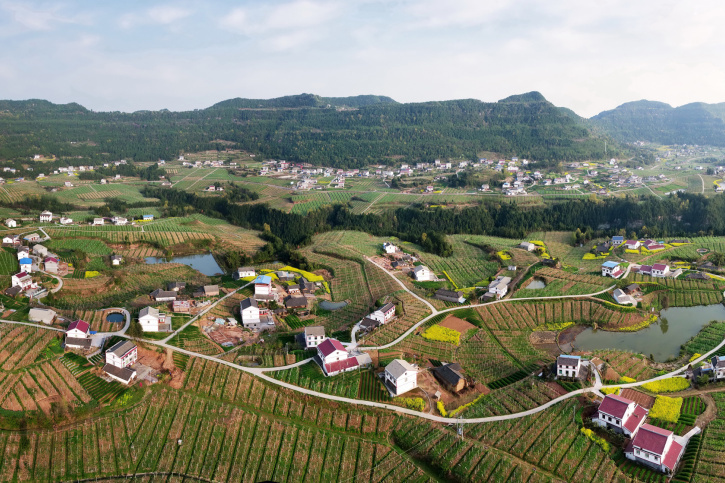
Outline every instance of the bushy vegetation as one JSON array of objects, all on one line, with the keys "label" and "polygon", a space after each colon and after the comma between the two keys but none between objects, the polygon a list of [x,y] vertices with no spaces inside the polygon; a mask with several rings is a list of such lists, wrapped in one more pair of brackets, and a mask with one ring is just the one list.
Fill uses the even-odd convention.
[{"label": "bushy vegetation", "polygon": [[661,393],[676,392],[684,390],[690,387],[690,383],[687,379],[679,377],[667,378],[669,379],[658,380],[646,383],[641,386],[645,390],[655,393]]},{"label": "bushy vegetation", "polygon": [[683,402],[683,398],[679,397],[675,398],[657,395],[654,405],[650,411],[649,415],[651,418],[658,419],[662,421],[675,423],[678,421]]}]

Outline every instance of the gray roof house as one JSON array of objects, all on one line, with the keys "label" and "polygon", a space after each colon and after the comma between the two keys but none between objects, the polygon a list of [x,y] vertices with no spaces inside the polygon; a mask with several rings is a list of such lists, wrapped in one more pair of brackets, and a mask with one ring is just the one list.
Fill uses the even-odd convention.
[{"label": "gray roof house", "polygon": [[439,300],[454,302],[459,303],[464,303],[465,299],[463,296],[463,292],[459,291],[454,291],[443,289],[438,289],[435,293],[435,298]]}]

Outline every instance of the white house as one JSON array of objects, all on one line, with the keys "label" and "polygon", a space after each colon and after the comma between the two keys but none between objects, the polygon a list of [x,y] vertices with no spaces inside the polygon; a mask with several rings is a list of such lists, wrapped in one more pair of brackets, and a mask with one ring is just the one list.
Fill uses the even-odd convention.
[{"label": "white house", "polygon": [[159,332],[159,324],[166,324],[166,314],[162,313],[157,309],[152,307],[147,306],[140,310],[138,320],[144,332]]},{"label": "white house", "polygon": [[490,283],[488,288],[488,292],[494,294],[497,298],[501,298],[507,294],[509,284],[511,283],[511,277],[499,276],[495,280]]},{"label": "white house", "polygon": [[33,254],[39,257],[46,257],[48,254],[48,250],[45,246],[37,244],[33,248]]},{"label": "white house", "polygon": [[383,243],[383,248],[386,254],[391,254],[395,253],[398,249],[394,244],[388,242],[384,242],[386,243]]},{"label": "white house", "polygon": [[431,271],[425,265],[420,265],[413,268],[413,275],[416,281],[429,281],[433,280],[433,275]]},{"label": "white house", "polygon": [[46,210],[41,213],[39,218],[40,222],[51,222],[53,217],[52,212]]},{"label": "white house", "polygon": [[601,265],[602,273],[603,277],[609,276],[615,278],[621,275],[623,272],[618,262],[606,261]]},{"label": "white house", "polygon": [[372,319],[384,324],[392,319],[395,315],[395,305],[391,303],[388,303],[371,313],[368,318]]},{"label": "white house", "polygon": [[641,247],[641,243],[637,240],[627,240],[624,244],[625,248],[628,249],[633,250],[637,250]]},{"label": "white house", "polygon": [[560,355],[557,359],[557,369],[556,373],[557,377],[578,378],[583,374],[581,372],[582,368],[581,356],[565,355]]},{"label": "white house", "polygon": [[259,275],[254,281],[255,293],[254,297],[258,300],[271,300],[275,297],[272,291],[272,280],[270,276],[266,275]]},{"label": "white house", "polygon": [[623,236],[613,236],[612,239],[612,245],[617,246],[621,245],[624,243],[624,239]]},{"label": "white house", "polygon": [[254,298],[250,297],[240,302],[240,310],[243,326],[250,329],[260,331],[275,328],[274,320],[267,308],[259,308],[257,301]]},{"label": "white house", "polygon": [[130,367],[137,359],[137,349],[136,345],[129,341],[121,341],[116,344],[106,351],[106,363],[103,368],[104,372],[113,378],[125,384],[129,384],[136,376],[136,370]]},{"label": "white house", "polygon": [[17,259],[19,260],[23,258],[29,257],[30,250],[28,247],[24,246],[19,246],[21,247],[18,247],[17,255]]},{"label": "white house", "polygon": [[336,339],[328,338],[317,346],[318,359],[323,371],[326,376],[333,376],[343,372],[354,370],[361,367],[369,365],[371,361],[370,355],[365,353],[356,356],[348,353],[344,346]]},{"label": "white house", "polygon": [[522,249],[524,249],[530,252],[534,251],[536,247],[536,245],[532,243],[528,242],[521,242],[518,247]]},{"label": "white house", "polygon": [[13,219],[7,219],[6,222],[6,226],[10,228],[14,228],[17,227],[17,222]]},{"label": "white house", "polygon": [[4,236],[2,241],[3,245],[9,245],[16,246],[21,244],[22,242],[19,235],[7,235],[5,236]]},{"label": "white house", "polygon": [[115,254],[110,257],[111,262],[113,266],[118,266],[122,263],[123,259],[123,257]]},{"label": "white house", "polygon": [[320,326],[309,326],[305,328],[304,334],[305,342],[305,347],[308,349],[317,347],[320,344],[326,339],[324,327]]},{"label": "white house", "polygon": [[68,225],[73,223],[73,220],[74,219],[63,216],[60,219],[60,224],[63,225]]},{"label": "white house", "polygon": [[59,266],[59,262],[57,258],[51,257],[46,257],[44,260],[44,271],[51,273],[58,273]]},{"label": "white house", "polygon": [[23,258],[18,261],[21,272],[32,273],[32,259],[28,258]]},{"label": "white house", "polygon": [[252,277],[256,275],[256,270],[252,267],[240,267],[233,273],[233,277],[236,281],[237,280],[248,277]]},{"label": "white house", "polygon": [[12,275],[11,279],[11,283],[13,287],[20,286],[22,290],[25,290],[36,287],[36,284],[32,282],[32,277],[28,273],[24,272],[20,272],[20,273]]},{"label": "white house", "polygon": [[137,346],[128,340],[124,340],[117,343],[106,351],[106,363],[119,368],[125,368],[135,363],[137,359]]},{"label": "white house", "polygon": [[592,422],[602,427],[624,435],[630,437],[635,434],[645,421],[648,411],[633,401],[623,397],[613,394],[608,394],[604,398],[598,409],[597,417],[592,418]]},{"label": "white house", "polygon": [[636,300],[630,295],[626,294],[623,290],[619,289],[615,289],[613,292],[613,297],[618,304],[623,305],[636,305]]},{"label": "white house", "polygon": [[127,218],[124,217],[114,216],[112,219],[113,224],[116,225],[126,225],[128,221]]},{"label": "white house", "polygon": [[95,226],[104,225],[104,218],[94,218],[93,223],[91,223]]},{"label": "white house", "polygon": [[71,323],[66,331],[66,337],[77,338],[86,338],[89,336],[90,328],[89,324],[84,321],[79,319]]},{"label": "white house", "polygon": [[667,474],[672,474],[677,466],[684,452],[684,447],[674,439],[674,432],[656,427],[646,423],[641,426],[632,440],[625,450],[625,455],[628,459],[655,469]]},{"label": "white house", "polygon": [[384,373],[384,383],[393,398],[417,388],[417,374],[418,370],[417,366],[413,365],[402,359],[395,359],[386,366]]},{"label": "white house", "polygon": [[664,264],[652,264],[651,276],[656,277],[666,277],[670,274],[670,270],[668,265]]}]

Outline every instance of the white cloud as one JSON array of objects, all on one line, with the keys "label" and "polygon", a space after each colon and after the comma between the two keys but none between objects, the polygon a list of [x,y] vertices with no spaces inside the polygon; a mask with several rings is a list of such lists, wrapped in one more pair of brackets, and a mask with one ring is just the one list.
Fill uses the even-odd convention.
[{"label": "white cloud", "polygon": [[140,14],[134,13],[128,13],[121,16],[119,20],[119,25],[126,29],[141,25],[155,24],[160,25],[170,25],[175,23],[192,15],[193,12],[187,9],[170,5],[159,6],[153,7]]},{"label": "white cloud", "polygon": [[9,14],[9,18],[13,24],[26,30],[37,31],[44,31],[51,30],[60,24],[75,23],[79,23],[83,20],[80,16],[74,17],[63,13],[61,4],[53,4],[35,7],[32,4],[6,1],[0,3],[0,8]]}]

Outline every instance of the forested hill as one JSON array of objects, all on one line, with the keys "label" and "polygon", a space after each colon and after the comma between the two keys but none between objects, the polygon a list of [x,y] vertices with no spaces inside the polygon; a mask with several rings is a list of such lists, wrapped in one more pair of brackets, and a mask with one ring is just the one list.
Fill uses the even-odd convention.
[{"label": "forested hill", "polygon": [[[54,105],[45,101],[0,101],[0,159],[26,159],[34,154],[74,157],[78,162],[101,161],[123,158],[140,161],[171,159],[181,153],[233,146],[266,157],[340,167],[360,167],[375,163],[431,161],[437,158],[475,158],[483,151],[538,160],[544,164],[570,160],[601,159],[605,156],[603,139],[589,129],[583,119],[548,102],[541,94],[534,92],[491,103],[469,100],[400,104],[386,97],[364,96],[348,98],[326,98],[306,94],[264,101],[239,99],[224,101],[206,109],[183,112],[147,111],[129,113],[89,111],[76,104]],[[609,141],[609,155],[619,155],[617,145]],[[346,104],[350,109],[338,109]]]},{"label": "forested hill", "polygon": [[691,144],[725,146],[725,103],[716,104],[692,103],[675,108],[665,103],[642,100],[626,103],[612,110],[605,111],[591,118],[592,123],[606,133],[623,142],[647,141],[665,144]]}]

